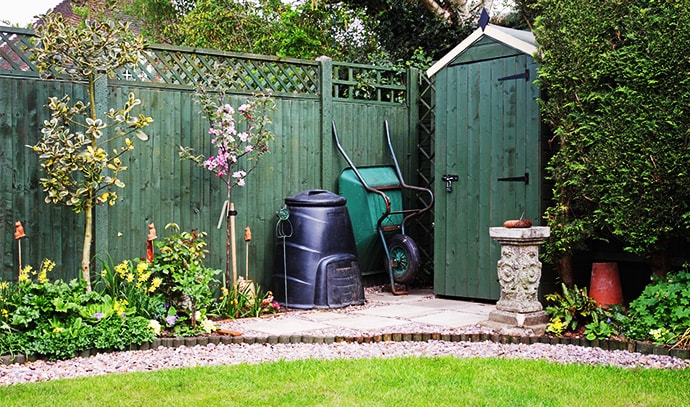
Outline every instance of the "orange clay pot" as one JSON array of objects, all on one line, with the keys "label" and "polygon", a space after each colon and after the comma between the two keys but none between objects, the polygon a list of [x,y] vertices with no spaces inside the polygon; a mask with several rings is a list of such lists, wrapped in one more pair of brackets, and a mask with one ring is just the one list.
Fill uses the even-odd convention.
[{"label": "orange clay pot", "polygon": [[611,305],[617,305],[622,304],[623,299],[618,264],[614,262],[603,262],[601,263],[593,263],[592,267],[589,296],[596,301],[598,305],[606,308]]}]

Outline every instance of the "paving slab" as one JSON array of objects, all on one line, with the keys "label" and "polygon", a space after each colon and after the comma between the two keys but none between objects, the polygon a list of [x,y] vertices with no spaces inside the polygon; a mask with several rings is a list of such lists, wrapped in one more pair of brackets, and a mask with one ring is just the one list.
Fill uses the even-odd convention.
[{"label": "paving slab", "polygon": [[456,311],[446,310],[424,315],[426,316],[413,318],[409,319],[414,322],[441,326],[449,328],[456,328],[465,326],[474,325],[487,320],[489,314],[485,315],[472,314]]},{"label": "paving slab", "polygon": [[379,306],[353,312],[353,314],[369,315],[373,315],[386,317],[403,318],[407,319],[428,314],[430,312],[430,308],[417,305],[403,304],[397,304],[395,305],[389,305]]},{"label": "paving slab", "polygon": [[242,326],[247,329],[274,335],[287,335],[327,328],[330,327],[321,323],[313,322],[297,318],[286,318],[282,319],[274,318],[269,318],[265,319],[258,319],[255,321],[249,321]]},{"label": "paving slab", "polygon": [[358,316],[353,314],[348,318],[332,320],[328,322],[329,325],[339,327],[361,330],[363,331],[388,327],[399,326],[407,324],[408,321],[372,315],[360,315]]},{"label": "paving slab", "polygon": [[327,323],[331,321],[352,318],[352,314],[353,313],[320,311],[321,312],[317,312],[302,314],[307,319],[319,322],[323,322]]},{"label": "paving slab", "polygon": [[416,306],[442,310],[453,310],[463,312],[486,315],[488,317],[489,313],[495,309],[495,305],[491,304],[472,302],[459,300],[439,299],[435,298],[419,302]]},{"label": "paving slab", "polygon": [[421,301],[433,298],[434,295],[432,290],[422,289],[424,290],[414,290],[405,295],[395,295],[389,292],[366,293],[366,299],[367,301],[375,303],[409,303]]}]

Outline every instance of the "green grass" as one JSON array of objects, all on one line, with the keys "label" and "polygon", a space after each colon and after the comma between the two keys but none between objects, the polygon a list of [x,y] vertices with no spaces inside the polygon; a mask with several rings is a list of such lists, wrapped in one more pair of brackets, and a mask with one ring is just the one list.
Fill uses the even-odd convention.
[{"label": "green grass", "polygon": [[690,405],[690,370],[653,370],[554,364],[544,361],[493,359],[458,359],[450,357],[324,361],[315,360],[230,366],[187,368],[143,373],[112,374],[104,376],[18,385],[0,388],[0,403],[3,407],[16,406],[266,406],[581,406],[676,406]]}]

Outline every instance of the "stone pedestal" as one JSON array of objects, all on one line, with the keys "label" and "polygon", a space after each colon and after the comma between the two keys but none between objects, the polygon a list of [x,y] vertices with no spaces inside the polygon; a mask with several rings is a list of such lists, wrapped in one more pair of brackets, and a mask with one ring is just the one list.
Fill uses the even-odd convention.
[{"label": "stone pedestal", "polygon": [[498,277],[501,287],[500,297],[496,305],[496,310],[490,313],[489,320],[484,324],[505,334],[522,335],[543,335],[549,319],[538,299],[538,291],[541,275],[541,263],[539,259],[539,245],[550,235],[550,229],[546,227],[516,228],[492,227],[489,231],[490,237],[501,244],[501,258],[497,264]]}]

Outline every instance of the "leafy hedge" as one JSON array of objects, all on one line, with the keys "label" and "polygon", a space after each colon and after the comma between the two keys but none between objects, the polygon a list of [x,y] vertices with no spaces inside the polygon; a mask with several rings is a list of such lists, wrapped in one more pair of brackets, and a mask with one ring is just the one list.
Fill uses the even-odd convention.
[{"label": "leafy hedge", "polygon": [[627,251],[643,256],[649,256],[662,252],[676,239],[688,241],[690,225],[690,68],[690,3],[686,0],[632,0],[585,2],[573,0],[546,0],[539,2],[535,33],[541,51],[539,81],[546,96],[542,102],[544,116],[555,129],[554,144],[559,147],[548,166],[554,184],[554,201],[546,213],[552,236],[546,247],[548,261],[556,261],[582,247],[588,239],[619,240]]}]

